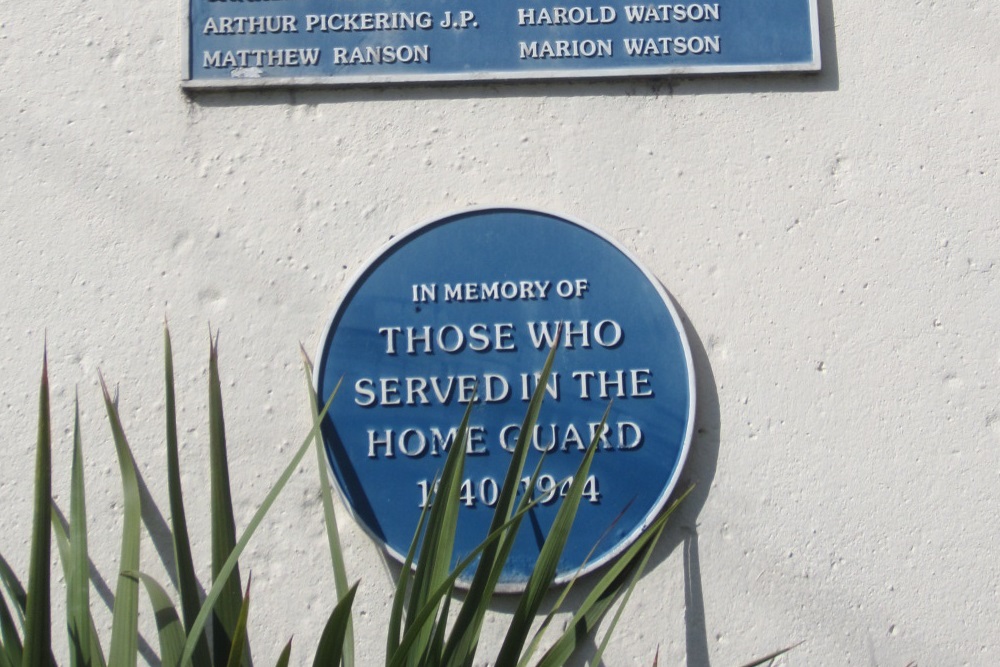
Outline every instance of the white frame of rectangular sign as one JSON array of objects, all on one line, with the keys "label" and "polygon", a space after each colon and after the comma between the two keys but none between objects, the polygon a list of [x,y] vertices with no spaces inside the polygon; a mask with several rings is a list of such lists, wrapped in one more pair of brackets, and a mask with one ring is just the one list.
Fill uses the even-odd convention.
[{"label": "white frame of rectangular sign", "polygon": [[528,72],[510,71],[489,71],[465,73],[446,73],[399,75],[278,77],[211,79],[190,79],[190,51],[192,42],[190,13],[192,0],[183,0],[186,9],[182,12],[184,40],[182,58],[182,88],[189,91],[228,89],[262,89],[271,88],[381,86],[400,84],[449,84],[476,83],[589,80],[636,78],[650,78],[685,75],[818,72],[822,69],[817,0],[809,0],[811,37],[813,57],[811,62],[786,64],[750,64],[711,66],[672,66],[641,68],[616,67],[585,70],[536,70]]}]

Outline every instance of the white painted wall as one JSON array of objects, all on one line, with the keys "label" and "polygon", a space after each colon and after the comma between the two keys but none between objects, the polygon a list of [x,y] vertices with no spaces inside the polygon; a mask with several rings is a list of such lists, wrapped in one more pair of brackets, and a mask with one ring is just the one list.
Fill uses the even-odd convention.
[{"label": "white painted wall", "polygon": [[[73,395],[78,388],[83,419],[93,557],[105,583],[115,583],[121,504],[117,466],[98,391],[98,369],[121,390],[121,408],[140,468],[164,519],[161,328],[165,315],[173,330],[182,413],[184,483],[203,576],[208,564],[205,390],[209,325],[219,328],[238,522],[246,522],[309,424],[297,344],[313,349],[347,279],[389,237],[427,218],[471,205],[509,203],[562,211],[597,226],[630,248],[670,289],[689,321],[700,385],[698,429],[686,476],[700,483],[625,616],[606,663],[649,665],[659,644],[661,665],[733,665],[800,640],[787,665],[994,665],[1000,663],[1000,542],[996,528],[1000,474],[1000,230],[998,10],[988,1],[897,4],[820,0],[824,69],[819,76],[759,76],[595,83],[295,91],[186,96],[179,87],[183,4],[90,2],[79,4],[6,3],[0,16],[0,342],[0,417],[5,450],[0,475],[0,552],[26,573],[37,383],[47,335],[55,417],[57,502],[67,507]],[[253,644],[260,664],[271,664],[291,634],[298,664],[308,664],[332,596],[313,460],[309,458],[244,560],[254,576]],[[355,616],[364,665],[378,663],[394,576],[376,547],[344,516],[350,576],[362,580]],[[145,543],[144,567],[165,579],[154,544]],[[502,638],[502,618],[489,622],[483,656]],[[111,616],[99,598],[95,610],[106,631]]]}]

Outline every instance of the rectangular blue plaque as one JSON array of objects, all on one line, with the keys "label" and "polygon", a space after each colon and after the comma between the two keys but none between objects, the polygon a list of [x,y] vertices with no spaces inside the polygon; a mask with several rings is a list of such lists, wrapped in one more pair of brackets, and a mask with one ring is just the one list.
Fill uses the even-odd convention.
[{"label": "rectangular blue plaque", "polygon": [[567,3],[521,0],[515,2],[472,0],[189,0],[187,60],[184,85],[189,88],[244,87],[589,78],[740,72],[819,71],[820,59],[816,0],[724,0],[673,4],[624,0]]}]

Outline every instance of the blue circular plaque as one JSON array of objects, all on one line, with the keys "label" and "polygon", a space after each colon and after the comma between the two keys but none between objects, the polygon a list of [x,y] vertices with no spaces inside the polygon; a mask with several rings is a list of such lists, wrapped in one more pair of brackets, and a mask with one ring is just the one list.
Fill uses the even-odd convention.
[{"label": "blue circular plaque", "polygon": [[585,487],[578,515],[558,570],[558,582],[600,566],[625,549],[661,511],[678,479],[691,440],[695,405],[694,377],[689,346],[679,317],[663,287],[624,249],[588,225],[544,212],[511,208],[468,210],[423,224],[390,243],[356,277],[333,315],[319,349],[316,388],[321,405],[343,379],[323,426],[327,452],[340,492],[360,523],[400,561],[410,545],[422,510],[469,401],[473,400],[454,561],[471,552],[484,538],[536,380],[552,344],[559,346],[525,468],[527,477],[546,452],[536,495],[549,499],[532,510],[523,525],[500,586],[515,591],[527,580],[557,510],[562,483],[575,472],[609,402],[613,403]]}]

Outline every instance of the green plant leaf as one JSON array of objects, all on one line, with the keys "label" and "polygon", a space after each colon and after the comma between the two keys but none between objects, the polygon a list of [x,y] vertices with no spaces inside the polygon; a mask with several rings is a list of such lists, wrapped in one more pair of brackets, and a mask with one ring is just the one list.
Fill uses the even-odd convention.
[{"label": "green plant leaf", "polygon": [[[327,462],[322,437],[318,429],[314,438],[322,501],[327,537],[338,600],[343,598],[348,591],[347,576],[333,502]],[[304,362],[305,374],[310,406],[314,424],[318,426],[318,400],[313,387],[313,366],[304,349],[300,347]],[[354,649],[353,620],[349,614],[343,645],[343,667],[354,667]],[[338,392],[340,381],[333,391]]]},{"label": "green plant leaf", "polygon": [[442,655],[448,624],[448,620],[452,595],[454,591],[454,585],[448,593],[443,596],[442,601],[441,608],[436,621],[433,627],[433,632],[425,650],[422,664],[435,665],[442,665]]},{"label": "green plant leaf", "polygon": [[12,616],[2,594],[0,597],[0,652],[9,660],[13,666],[21,667],[23,652],[23,647]]},{"label": "green plant leaf", "polygon": [[115,443],[123,489],[124,505],[120,566],[113,611],[112,632],[108,661],[116,667],[134,667],[137,661],[138,643],[138,581],[133,577],[126,576],[121,573],[138,571],[140,556],[140,536],[141,508],[137,474],[134,460],[121,423],[117,407],[109,394],[105,381],[100,377],[107,415]]},{"label": "green plant leaf", "polygon": [[581,564],[577,572],[565,585],[543,621],[535,632],[532,640],[524,652],[519,663],[519,667],[525,667],[536,650],[542,638],[560,610],[564,602],[568,597],[579,577],[579,573],[583,571],[598,547],[617,524],[632,502],[628,502],[616,518],[607,526],[602,534],[591,548]]},{"label": "green plant leaf", "polygon": [[232,571],[223,578],[220,572],[236,545],[236,534],[231,495],[221,385],[218,364],[218,335],[210,341],[209,386],[209,422],[210,446],[212,575],[214,583],[222,582],[223,586],[218,599],[214,604],[213,629],[213,640],[214,660],[217,665],[227,664],[233,645],[235,629],[243,602],[242,587],[238,563],[234,565]]},{"label": "green plant leaf", "polygon": [[69,541],[71,548],[68,570],[66,574],[67,590],[67,605],[71,650],[71,664],[92,667],[104,667],[105,660],[90,609],[90,581],[88,539],[84,477],[82,436],[80,429],[78,397],[74,402],[74,445],[71,478],[70,518]]},{"label": "green plant leaf", "polygon": [[[386,655],[387,662],[398,653],[400,645],[400,635],[407,592],[412,575],[412,567],[421,536],[424,530],[429,512],[429,502],[423,506],[418,520],[418,524],[404,560],[398,581],[396,586],[387,630]],[[432,489],[437,488],[438,477],[435,476],[431,484]]]},{"label": "green plant leaf", "polygon": [[241,663],[245,646],[247,645],[247,625],[250,602],[250,590],[252,577],[248,577],[248,582],[245,594],[242,599],[241,606],[234,632],[232,642],[232,649],[229,655],[227,667],[239,667]]},{"label": "green plant leaf", "polygon": [[[443,652],[443,665],[470,665],[474,657],[486,611],[514,543],[520,524],[515,521],[499,540],[485,549],[476,570]],[[517,493],[529,449],[530,440],[542,405],[555,357],[557,348],[554,344],[548,354],[527,409],[495,508],[489,531],[493,532],[510,519],[514,511]],[[561,325],[557,335],[557,341],[561,331]],[[540,468],[535,471],[536,477]]]},{"label": "green plant leaf", "polygon": [[639,552],[638,565],[634,568],[627,587],[617,607],[616,613],[608,627],[600,644],[592,660],[593,664],[601,664],[601,660],[612,635],[631,596],[640,578],[643,574],[654,549],[660,538],[666,526],[665,520],[657,529],[647,545]]},{"label": "green plant leaf", "polygon": [[[168,327],[164,324],[164,355],[167,473],[173,544],[178,587],[185,630],[189,632],[201,606],[198,582],[194,568],[184,506],[180,472],[172,346]],[[197,641],[193,658],[196,665],[210,665],[210,656],[207,638],[201,634]]]},{"label": "green plant leaf", "polygon": [[64,577],[68,581],[71,573],[72,561],[72,556],[68,532],[65,524],[65,520],[58,507],[53,502],[51,517],[51,525],[55,539]]},{"label": "green plant leaf", "polygon": [[282,651],[274,667],[288,667],[290,659],[291,650],[292,646],[292,640],[290,639]]},{"label": "green plant leaf", "polygon": [[636,568],[637,562],[633,561],[625,564],[624,568],[615,571],[618,575],[594,588],[599,594],[592,593],[576,613],[564,632],[539,661],[535,667],[560,667],[565,664],[580,646],[591,644],[591,634],[617,599],[618,592]]},{"label": "green plant leaf", "polygon": [[[104,667],[105,663],[99,640],[88,605],[83,611],[84,617],[81,623],[75,623],[74,610],[71,606],[72,588],[76,585],[71,581],[73,576],[71,571],[74,566],[73,562],[75,555],[71,546],[70,539],[65,520],[57,506],[53,503],[51,522],[67,587],[67,626],[71,665],[83,665],[89,667]],[[86,652],[80,651],[81,639],[85,632],[88,639]],[[89,589],[89,577],[86,581]]]},{"label": "green plant leaf", "polygon": [[135,573],[125,573],[135,576],[143,583],[153,609],[159,639],[161,664],[165,667],[175,667],[179,665],[186,638],[183,626],[177,612],[166,590],[152,577],[140,572]]},{"label": "green plant leaf", "polygon": [[[317,429],[315,424],[306,436],[290,462],[283,471],[252,518],[226,561],[220,569],[219,575],[208,593],[188,635],[181,661],[181,665],[187,665],[193,655],[196,640],[204,630],[209,615],[222,590],[225,581],[236,566],[238,559],[261,522],[309,449]],[[333,393],[319,415],[318,424],[327,413],[336,393]]]},{"label": "green plant leaf", "polygon": [[535,564],[496,660],[497,664],[517,664],[536,613],[555,576],[556,570],[577,513],[587,475],[610,411],[609,405],[593,438],[574,476],[568,492],[560,505]]},{"label": "green plant leaf", "polygon": [[792,650],[802,644],[804,642],[799,642],[780,650],[774,652],[762,658],[754,660],[754,661],[743,666],[744,667],[758,667],[767,663],[769,663],[778,657]]},{"label": "green plant leaf", "polygon": [[2,641],[0,641],[0,667],[20,667],[20,663],[14,664],[14,656],[8,652]]},{"label": "green plant leaf", "polygon": [[27,601],[27,597],[22,585],[5,559],[0,554],[0,583],[10,598],[15,610],[16,618],[11,613],[1,593],[0,596],[0,641],[3,645],[4,651],[14,663],[16,667],[22,667],[23,646],[18,627],[23,633],[24,625],[24,613]]},{"label": "green plant leaf", "polygon": [[341,664],[347,642],[347,632],[351,617],[351,610],[358,586],[356,582],[338,602],[328,619],[320,638],[313,664],[316,667],[336,667]]},{"label": "green plant leaf", "polygon": [[[71,475],[70,522],[70,533],[68,542],[72,545],[69,557],[63,559],[66,571],[67,605],[71,666],[87,665],[91,656],[90,639],[91,635],[89,597],[89,565],[83,468],[82,437],[80,432],[78,395],[74,402],[74,439]],[[53,523],[62,525],[53,515]]]},{"label": "green plant leaf", "polygon": [[[469,422],[474,401],[469,401],[454,440],[448,453],[438,486],[430,496],[429,501],[431,507],[426,529],[421,541],[410,595],[406,620],[406,633],[410,630],[413,620],[419,616],[419,612],[428,602],[428,595],[447,578],[452,568],[451,562],[457,526],[460,487],[463,474]],[[418,661],[425,654],[433,633],[433,615],[425,615],[410,652],[411,660]]]},{"label": "green plant leaf", "polygon": [[484,549],[497,540],[508,530],[513,523],[522,519],[524,515],[540,503],[542,499],[535,499],[519,508],[511,520],[489,535],[461,561],[455,567],[447,578],[434,590],[428,595],[426,604],[420,609],[400,641],[398,647],[395,651],[387,653],[386,664],[390,667],[401,667],[407,660],[408,654],[414,647],[418,634],[422,631],[424,626],[437,612],[437,606],[441,599],[450,593],[460,574],[478,558]]},{"label": "green plant leaf", "polygon": [[51,654],[50,570],[51,556],[51,437],[47,353],[44,358],[40,391],[34,490],[34,514],[29,566],[29,573],[22,663],[24,667],[47,667]]},{"label": "green plant leaf", "polygon": [[19,625],[23,631],[25,620],[25,612],[27,604],[27,595],[21,583],[5,559],[0,554],[0,582],[13,602],[18,625]]},{"label": "green plant leaf", "polygon": [[566,629],[535,667],[559,667],[564,664],[580,645],[585,642],[589,643],[588,637],[617,598],[618,594],[628,585],[629,578],[645,557],[647,548],[652,549],[661,530],[675,510],[694,488],[690,487],[680,496],[617,558],[607,567],[600,579],[593,587],[568,624]]}]

